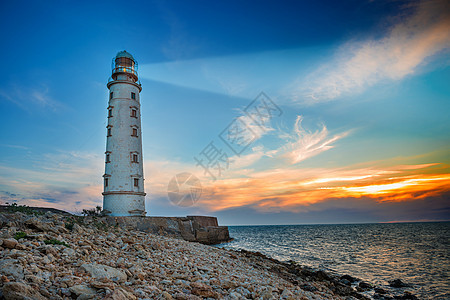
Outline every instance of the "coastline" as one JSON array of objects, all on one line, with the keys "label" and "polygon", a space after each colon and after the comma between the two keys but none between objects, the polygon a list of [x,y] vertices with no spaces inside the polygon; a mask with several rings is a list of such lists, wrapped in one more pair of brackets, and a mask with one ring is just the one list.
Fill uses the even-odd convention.
[{"label": "coastline", "polygon": [[[108,225],[102,218],[70,216],[52,212],[26,214],[19,212],[12,213],[3,211],[0,215],[0,280],[0,298],[33,299],[229,299],[368,299],[373,298],[364,292],[375,288],[348,275],[340,276],[298,265],[293,262],[281,262],[256,252],[227,250],[165,236],[142,232],[134,229]],[[387,294],[378,294],[377,299],[394,299]],[[417,299],[412,294],[406,294],[399,299]]]}]

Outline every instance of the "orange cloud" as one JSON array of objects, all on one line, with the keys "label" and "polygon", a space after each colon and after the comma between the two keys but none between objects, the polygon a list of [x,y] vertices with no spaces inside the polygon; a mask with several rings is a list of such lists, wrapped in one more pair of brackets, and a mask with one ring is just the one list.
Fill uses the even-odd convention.
[{"label": "orange cloud", "polygon": [[238,178],[218,180],[205,190],[199,204],[211,210],[220,210],[244,206],[251,206],[262,211],[293,211],[298,212],[304,210],[312,204],[332,199],[369,197],[379,202],[392,201],[405,201],[421,199],[432,196],[437,196],[450,191],[450,174],[446,165],[442,164],[425,164],[423,165],[402,165],[386,168],[374,168],[318,169],[279,169],[262,172],[257,172],[246,178]]}]

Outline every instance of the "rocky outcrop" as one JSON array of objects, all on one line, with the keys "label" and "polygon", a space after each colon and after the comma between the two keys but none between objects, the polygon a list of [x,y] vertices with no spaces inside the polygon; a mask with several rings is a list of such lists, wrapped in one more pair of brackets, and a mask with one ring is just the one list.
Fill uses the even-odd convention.
[{"label": "rocky outcrop", "polygon": [[[0,228],[0,279],[0,298],[14,299],[196,299],[350,299],[347,295],[359,295],[353,290],[345,291],[327,275],[322,273],[305,273],[286,265],[257,253],[230,251],[184,240],[137,230],[135,226],[150,226],[152,222],[146,223],[138,222],[124,226],[109,225],[102,219],[68,216],[50,213],[40,216],[31,216],[20,213],[4,214],[4,222]],[[158,222],[166,222],[167,233],[181,234],[180,222],[193,222],[184,230],[191,230],[192,235],[206,228],[218,227],[212,218],[187,218],[158,219]],[[3,247],[4,241],[17,237],[13,248]]]}]

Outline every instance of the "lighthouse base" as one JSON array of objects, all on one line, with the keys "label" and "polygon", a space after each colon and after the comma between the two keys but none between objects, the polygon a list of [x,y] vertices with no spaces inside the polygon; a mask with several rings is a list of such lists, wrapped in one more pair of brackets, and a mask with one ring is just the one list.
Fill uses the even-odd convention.
[{"label": "lighthouse base", "polygon": [[109,216],[146,216],[145,207],[145,194],[141,193],[128,194],[116,192],[110,192],[108,193],[103,193],[104,197],[103,202],[103,214]]}]

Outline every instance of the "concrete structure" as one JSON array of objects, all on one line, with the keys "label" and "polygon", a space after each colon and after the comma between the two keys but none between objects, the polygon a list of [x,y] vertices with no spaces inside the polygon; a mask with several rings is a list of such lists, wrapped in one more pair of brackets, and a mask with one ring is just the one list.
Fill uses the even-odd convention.
[{"label": "concrete structure", "polygon": [[145,199],[143,169],[142,140],[141,133],[140,93],[142,89],[138,78],[137,67],[137,62],[132,55],[125,51],[120,51],[113,60],[112,73],[107,85],[110,92],[109,96],[107,137],[105,157],[105,165],[103,201],[103,211],[106,215],[115,216],[145,216]]},{"label": "concrete structure", "polygon": [[108,217],[100,219],[104,221],[111,226],[118,226],[142,231],[159,235],[163,235],[182,239],[193,242],[197,242],[210,245],[228,242],[232,240],[229,235],[228,226],[219,226],[216,217],[204,216],[188,216],[186,217]]}]

